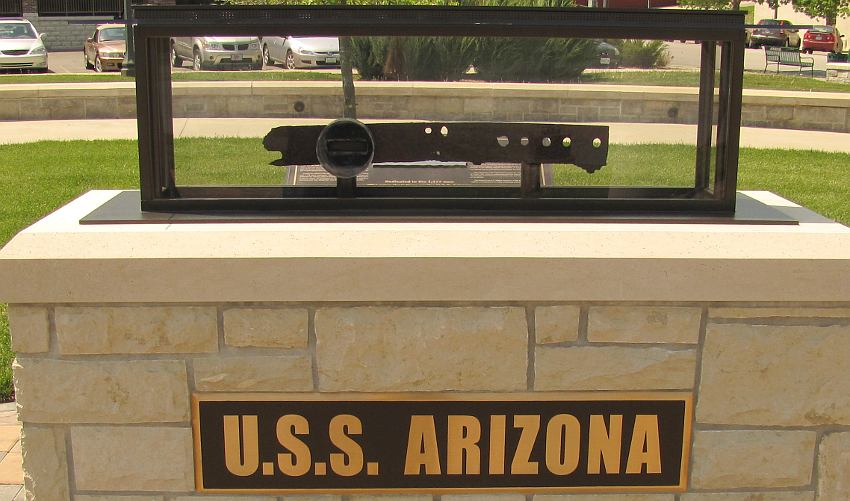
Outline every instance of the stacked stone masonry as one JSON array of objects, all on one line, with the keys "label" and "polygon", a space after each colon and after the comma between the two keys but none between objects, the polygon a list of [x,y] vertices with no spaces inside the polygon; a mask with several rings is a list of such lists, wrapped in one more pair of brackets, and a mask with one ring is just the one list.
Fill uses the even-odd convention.
[{"label": "stacked stone masonry", "polygon": [[[837,501],[850,499],[850,397],[845,361],[850,360],[850,303],[829,308],[800,305],[635,304],[631,303],[423,305],[361,304],[263,304],[125,305],[9,305],[9,315],[16,357],[15,381],[23,433],[27,499],[55,501],[191,501],[195,499],[290,501],[382,500],[429,501],[590,501]],[[688,492],[680,494],[470,495],[318,496],[205,496],[194,493],[190,397],[193,392],[386,392],[405,391],[520,392],[526,391],[693,390],[696,404]]]},{"label": "stacked stone masonry", "polygon": [[[371,82],[359,82],[357,90],[358,117],[363,119],[541,121],[696,124],[698,113],[698,89],[593,85]],[[173,113],[176,118],[338,118],[342,100],[339,84],[332,82],[174,82],[173,87]],[[132,84],[111,83],[106,86],[99,84],[5,86],[0,91],[0,120],[115,119],[136,117],[135,89]],[[743,93],[742,126],[841,132],[850,132],[850,97],[836,93],[812,93],[808,95],[759,90]]]}]

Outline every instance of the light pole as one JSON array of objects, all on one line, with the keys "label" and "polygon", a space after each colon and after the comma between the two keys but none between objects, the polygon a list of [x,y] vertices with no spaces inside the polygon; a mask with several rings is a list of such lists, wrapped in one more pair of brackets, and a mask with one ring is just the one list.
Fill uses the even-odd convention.
[{"label": "light pole", "polygon": [[132,14],[131,0],[123,0],[124,16],[125,23],[126,45],[125,58],[122,64],[122,68],[121,72],[123,76],[135,77],[134,46],[134,40],[132,32]]}]

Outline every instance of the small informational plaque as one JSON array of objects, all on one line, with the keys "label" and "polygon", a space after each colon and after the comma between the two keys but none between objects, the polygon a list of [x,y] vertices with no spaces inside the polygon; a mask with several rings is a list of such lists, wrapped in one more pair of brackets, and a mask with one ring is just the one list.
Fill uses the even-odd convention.
[{"label": "small informational plaque", "polygon": [[[376,164],[357,176],[357,185],[363,186],[520,186],[520,164],[490,163],[478,165],[464,162],[431,162],[390,163]],[[298,186],[334,186],[337,179],[318,165],[293,166],[287,170],[287,185]],[[546,164],[541,166],[541,185],[548,186],[553,185],[553,170],[551,165]]]},{"label": "small informational plaque", "polygon": [[678,392],[537,394],[194,394],[193,402],[196,489],[203,492],[220,493],[546,492],[682,492],[686,487],[692,415],[692,395]]}]

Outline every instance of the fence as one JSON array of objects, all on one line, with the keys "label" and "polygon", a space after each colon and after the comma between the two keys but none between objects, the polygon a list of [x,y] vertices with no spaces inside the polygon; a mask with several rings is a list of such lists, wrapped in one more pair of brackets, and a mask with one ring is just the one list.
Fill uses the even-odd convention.
[{"label": "fence", "polygon": [[[38,12],[39,16],[121,16],[123,12],[123,4],[122,0],[38,0]],[[2,2],[15,0],[0,0]]]},{"label": "fence", "polygon": [[23,10],[22,0],[0,0],[0,17],[21,17]]}]

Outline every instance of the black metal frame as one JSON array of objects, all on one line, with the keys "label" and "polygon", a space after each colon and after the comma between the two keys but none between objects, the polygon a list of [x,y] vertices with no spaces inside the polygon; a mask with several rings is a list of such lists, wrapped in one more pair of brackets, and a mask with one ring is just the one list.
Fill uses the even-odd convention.
[{"label": "black metal frame", "polygon": [[[582,211],[653,213],[733,214],[735,209],[745,33],[743,12],[515,8],[405,7],[177,6],[141,6],[135,9],[136,73],[142,211],[276,210],[292,213],[386,214],[468,214],[493,212],[522,214],[559,213]],[[529,37],[679,39],[700,41],[702,50],[694,188],[545,187],[530,193],[518,188],[479,187],[449,188],[357,187],[352,196],[340,197],[336,187],[250,186],[177,186],[175,182],[169,42],[171,36],[201,36],[213,33],[217,35],[349,35],[518,36]],[[713,184],[711,174],[716,55],[720,51],[720,71]]]}]

